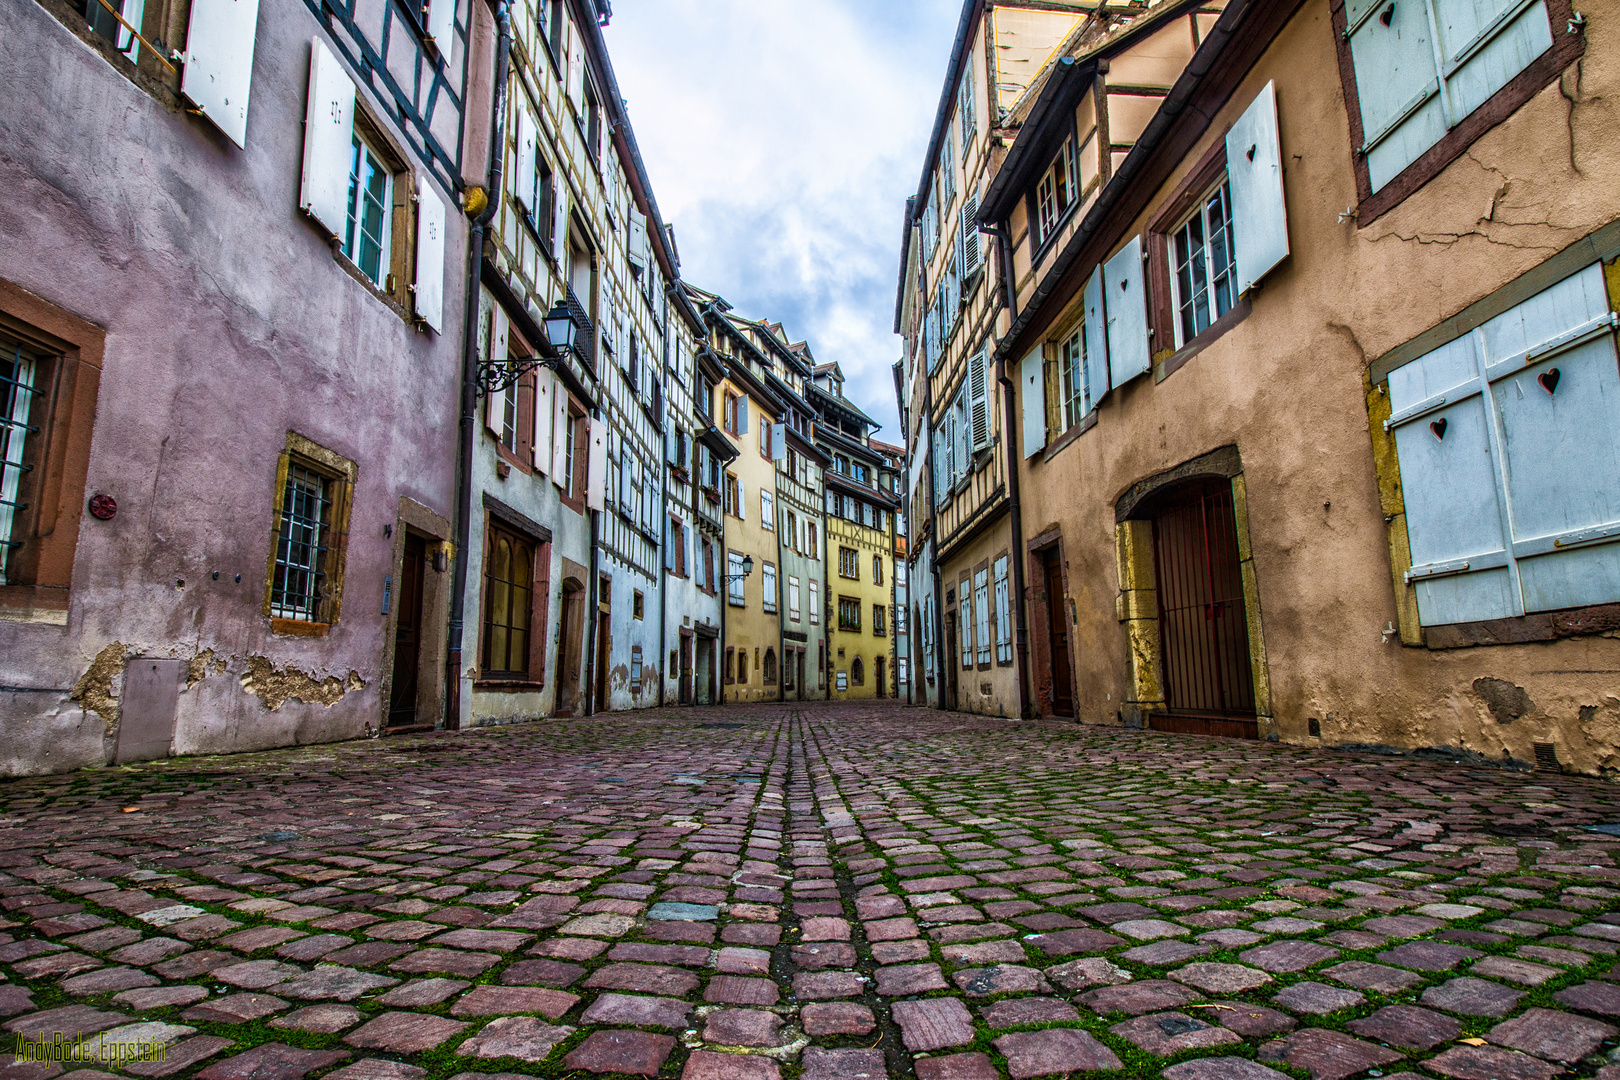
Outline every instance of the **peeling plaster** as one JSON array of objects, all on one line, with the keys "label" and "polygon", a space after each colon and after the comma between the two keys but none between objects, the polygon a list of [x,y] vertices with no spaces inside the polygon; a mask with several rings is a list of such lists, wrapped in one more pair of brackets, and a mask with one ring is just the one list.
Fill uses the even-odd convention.
[{"label": "peeling plaster", "polygon": [[1497,678],[1482,677],[1474,680],[1472,686],[1475,693],[1483,700],[1498,723],[1507,725],[1535,710],[1535,704],[1523,687]]},{"label": "peeling plaster", "polygon": [[114,681],[122,675],[128,650],[122,643],[113,642],[101,650],[70,692],[70,697],[84,708],[101,716],[110,732],[118,721],[120,713],[120,701],[113,688]]},{"label": "peeling plaster", "polygon": [[347,693],[364,689],[366,684],[353,669],[344,680],[332,675],[322,680],[291,666],[278,670],[266,657],[252,656],[245,659],[249,669],[241,678],[242,689],[257,696],[270,712],[277,711],[288,699],[329,707],[342,699]]},{"label": "peeling plaster", "polygon": [[228,661],[217,656],[211,648],[203,650],[192,657],[188,664],[185,689],[189,690],[202,681],[211,674],[224,674]]}]

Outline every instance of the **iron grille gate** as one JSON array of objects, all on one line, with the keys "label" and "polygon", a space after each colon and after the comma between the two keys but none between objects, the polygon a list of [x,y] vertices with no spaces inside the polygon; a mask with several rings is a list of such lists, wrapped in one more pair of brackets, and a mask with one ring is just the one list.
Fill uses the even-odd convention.
[{"label": "iron grille gate", "polygon": [[7,582],[7,569],[11,552],[24,544],[16,535],[16,524],[27,505],[20,501],[23,475],[32,470],[32,466],[24,463],[24,450],[28,434],[37,432],[37,427],[29,424],[32,401],[39,392],[35,385],[38,366],[35,357],[23,351],[19,345],[4,343],[0,345],[0,585]]},{"label": "iron grille gate", "polygon": [[1175,494],[1153,519],[1154,551],[1160,614],[1160,631],[1167,706],[1172,714],[1251,719],[1256,715],[1233,500],[1229,480],[1199,482]]}]

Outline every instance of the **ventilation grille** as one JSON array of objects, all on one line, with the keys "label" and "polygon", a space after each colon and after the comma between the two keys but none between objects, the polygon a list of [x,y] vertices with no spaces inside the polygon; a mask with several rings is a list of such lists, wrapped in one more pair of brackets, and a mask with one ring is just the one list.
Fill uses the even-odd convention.
[{"label": "ventilation grille", "polygon": [[1536,763],[1539,768],[1556,769],[1561,769],[1562,765],[1557,757],[1555,745],[1551,743],[1533,742],[1533,747]]}]

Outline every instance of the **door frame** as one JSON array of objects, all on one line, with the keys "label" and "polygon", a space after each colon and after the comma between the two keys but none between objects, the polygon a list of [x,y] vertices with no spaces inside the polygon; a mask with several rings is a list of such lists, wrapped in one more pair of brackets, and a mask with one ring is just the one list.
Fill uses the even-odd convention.
[{"label": "door frame", "polygon": [[[445,677],[448,643],[448,618],[451,578],[448,569],[452,561],[448,549],[453,532],[449,521],[413,499],[401,496],[398,501],[396,521],[392,526],[391,581],[396,584],[401,580],[407,532],[414,532],[426,541],[418,667],[417,717],[419,725],[431,722],[436,729],[458,729],[459,716],[447,715]],[[391,707],[398,606],[397,597],[390,604],[384,624],[381,643],[379,696],[377,704],[377,727],[386,732]]]},{"label": "door frame", "polygon": [[[1230,482],[1247,629],[1256,716],[1251,736],[1274,742],[1280,738],[1274,712],[1252,544],[1247,486],[1237,446],[1226,446],[1134,483],[1116,503],[1116,556],[1121,578],[1118,606],[1126,633],[1124,644],[1130,680],[1119,715],[1126,726],[1162,730],[1186,730],[1186,725],[1167,716],[1153,537],[1153,517],[1159,497],[1191,480],[1222,479]],[[1218,723],[1200,733],[1240,734]]]},{"label": "door frame", "polygon": [[1078,677],[1073,626],[1068,636],[1069,695],[1075,707],[1070,715],[1057,712],[1055,695],[1050,603],[1047,586],[1048,579],[1046,571],[1048,560],[1055,559],[1062,578],[1063,597],[1069,596],[1069,568],[1060,528],[1054,528],[1026,542],[1026,581],[1039,584],[1029,589],[1028,610],[1029,625],[1036,629],[1031,634],[1031,665],[1035,692],[1034,703],[1043,718],[1080,719]]}]

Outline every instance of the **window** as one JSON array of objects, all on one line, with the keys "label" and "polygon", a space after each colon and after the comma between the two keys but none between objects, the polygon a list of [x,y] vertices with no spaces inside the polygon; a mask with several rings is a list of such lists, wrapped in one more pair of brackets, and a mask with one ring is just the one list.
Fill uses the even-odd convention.
[{"label": "window", "polygon": [[643,656],[642,645],[632,645],[631,654],[630,677],[630,690],[633,695],[640,693],[642,689],[643,675]]},{"label": "window", "polygon": [[[1393,4],[1377,0],[1353,0],[1345,5],[1346,32],[1359,108],[1363,144],[1356,150],[1365,157],[1371,191],[1376,192],[1437,143],[1555,44],[1546,0],[1477,0],[1473,4],[1440,0],[1406,0]],[[1560,56],[1549,77],[1569,62]],[[1526,98],[1540,87],[1525,90]]]},{"label": "window", "polygon": [[599,95],[593,80],[588,73],[584,77],[583,92],[584,106],[583,126],[585,131],[587,152],[593,161],[601,162],[602,154],[602,110]]},{"label": "window", "polygon": [[881,585],[883,581],[882,556],[874,554],[873,559],[873,583]]},{"label": "window", "polygon": [[859,580],[859,555],[855,548],[841,547],[839,553],[839,568],[840,576],[854,580]]},{"label": "window", "polygon": [[711,540],[705,537],[701,541],[702,561],[702,587],[708,592],[712,594],[716,591],[715,570],[715,557],[714,546]]},{"label": "window", "polygon": [[763,610],[767,613],[774,613],[778,612],[777,575],[777,568],[773,563],[765,562],[762,568]]},{"label": "window", "polygon": [[741,501],[741,484],[733,474],[726,473],[725,500],[725,512],[735,517],[740,517],[742,512]]},{"label": "window", "polygon": [[372,147],[357,134],[353,137],[347,206],[347,221],[342,248],[343,253],[378,288],[385,288],[389,264],[390,222],[392,214],[392,173]]},{"label": "window", "polygon": [[743,554],[735,552],[728,552],[728,602],[733,606],[745,606],[745,582],[742,565],[743,561]]},{"label": "window", "polygon": [[16,344],[0,341],[0,585],[14,583],[8,574],[11,552],[24,544],[24,530],[19,527],[21,514],[28,509],[28,502],[22,498],[24,476],[36,470],[25,459],[29,434],[37,431],[39,425],[31,422],[34,403],[43,396],[38,388],[42,365],[39,360]]},{"label": "window", "polygon": [[974,612],[976,617],[975,636],[977,644],[977,662],[981,665],[988,665],[991,661],[990,619],[991,613],[989,602],[989,568],[981,568],[976,571],[974,578]]},{"label": "window", "polygon": [[887,610],[885,605],[874,604],[872,610],[872,628],[875,636],[887,636],[886,621]]},{"label": "window", "polygon": [[[540,6],[547,14],[542,30],[542,36],[549,44],[553,58],[560,64],[563,56],[563,46],[567,29],[567,21],[564,11],[565,0],[542,0]],[[559,69],[558,76],[563,73]]]},{"label": "window", "polygon": [[745,684],[749,682],[748,673],[748,665],[747,652],[746,648],[738,649],[737,656],[737,676],[736,681],[741,684]]},{"label": "window", "polygon": [[962,156],[966,158],[971,148],[972,139],[976,129],[976,100],[974,90],[974,71],[971,61],[965,65],[958,91],[958,111],[960,126],[960,139]]},{"label": "window", "polygon": [[1431,627],[1620,602],[1616,540],[1620,540],[1620,424],[1612,404],[1620,398],[1620,376],[1602,263],[1596,263],[1389,374],[1389,399],[1412,562],[1404,577],[1415,588],[1420,624]]},{"label": "window", "polygon": [[799,577],[789,576],[788,581],[788,611],[791,621],[797,622],[801,621],[801,585]]},{"label": "window", "polygon": [[996,558],[994,566],[996,659],[998,664],[1011,664],[1013,651],[1010,603],[1009,558],[1006,554]]},{"label": "window", "polygon": [[854,479],[858,482],[865,485],[870,485],[870,469],[866,464],[859,462],[854,462],[852,466]]},{"label": "window", "polygon": [[665,563],[676,577],[688,577],[686,553],[687,549],[686,528],[681,519],[672,516],[670,520],[669,549]]},{"label": "window", "polygon": [[1086,348],[1086,327],[1083,321],[1060,347],[1060,372],[1064,430],[1071,428],[1080,422],[1090,410],[1090,402]]},{"label": "window", "polygon": [[1037,226],[1032,234],[1037,247],[1052,236],[1067,213],[1078,200],[1078,178],[1075,166],[1075,145],[1072,137],[1066,139],[1053,161],[1036,186],[1033,218]]},{"label": "window", "polygon": [[739,434],[738,423],[739,412],[737,395],[727,392],[724,397],[723,406],[722,423],[725,431],[733,435]]},{"label": "window", "polygon": [[118,50],[132,61],[137,61],[139,57],[139,42],[125,25],[141,29],[143,25],[145,0],[108,0],[109,6],[117,13],[116,17],[100,0],[84,0],[85,17],[91,29],[112,41]]},{"label": "window", "polygon": [[766,648],[764,655],[762,670],[763,684],[768,685],[776,685],[778,677],[778,666],[776,654],[774,648]]},{"label": "window", "polygon": [[769,418],[761,416],[759,427],[759,450],[761,458],[770,459],[774,458],[774,424]]},{"label": "window", "polygon": [[488,543],[485,558],[485,576],[481,671],[483,677],[528,679],[529,667],[534,551],[531,541],[492,521],[488,529]]},{"label": "window", "polygon": [[633,590],[632,599],[632,617],[636,620],[644,620],[644,594],[639,590]]},{"label": "window", "polygon": [[958,593],[960,600],[959,624],[960,658],[961,666],[965,669],[972,667],[974,658],[973,639],[972,599],[969,579],[965,578],[960,581]]},{"label": "window", "polygon": [[853,685],[859,686],[864,685],[864,664],[862,658],[858,656],[852,660],[850,667],[850,680]]},{"label": "window", "polygon": [[907,584],[907,564],[900,561],[896,561],[894,569],[894,580],[897,587],[904,588]]},{"label": "window", "polygon": [[724,668],[724,682],[728,684],[733,684],[735,680],[734,670],[735,666],[735,658],[736,650],[733,648],[726,648]]},{"label": "window", "polygon": [[1195,337],[1232,308],[1237,298],[1230,187],[1224,178],[1184,222],[1174,230],[1170,242],[1172,301],[1175,312],[1176,342],[1178,347]]},{"label": "window", "polygon": [[327,615],[334,535],[334,505],[338,497],[339,482],[303,460],[288,461],[281,503],[269,612],[272,618],[323,623],[332,621]]},{"label": "window", "polygon": [[793,511],[787,509],[785,513],[786,525],[786,545],[791,549],[803,553],[801,549],[799,519]]},{"label": "window", "polygon": [[861,627],[861,602],[854,598],[841,597],[839,601],[839,629],[849,631],[859,631]]},{"label": "window", "polygon": [[826,662],[825,641],[818,641],[817,654],[817,686],[820,690],[826,687],[826,673],[827,667]]},{"label": "window", "polygon": [[775,531],[774,499],[770,493],[761,491],[761,522],[763,529]]},{"label": "window", "polygon": [[809,602],[809,620],[811,625],[819,625],[820,605],[821,597],[819,583],[816,579],[811,579],[808,584]]},{"label": "window", "polygon": [[819,560],[819,550],[818,531],[815,522],[806,522],[805,535],[806,546],[804,554],[811,560]]}]

